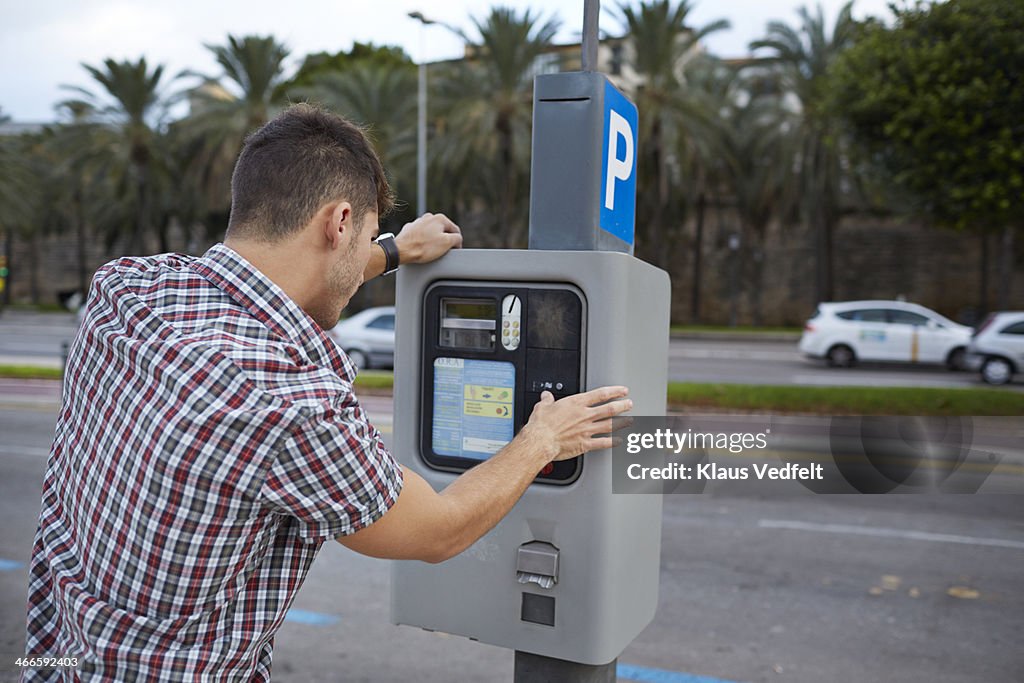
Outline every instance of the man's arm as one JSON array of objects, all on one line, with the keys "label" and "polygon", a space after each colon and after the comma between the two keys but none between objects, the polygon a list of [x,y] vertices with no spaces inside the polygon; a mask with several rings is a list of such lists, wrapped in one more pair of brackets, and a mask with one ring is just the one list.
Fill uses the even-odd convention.
[{"label": "man's arm", "polygon": [[541,469],[550,462],[571,458],[582,453],[612,447],[612,438],[608,435],[612,429],[612,418],[630,409],[633,402],[623,399],[629,391],[624,387],[605,387],[555,401],[549,392],[544,392],[527,423],[513,441],[492,457],[464,473],[440,493],[435,492],[427,482],[410,470],[404,469],[404,485],[395,504],[378,521],[355,533],[337,538],[340,543],[362,554],[389,559],[417,559],[438,563],[459,554],[495,526],[512,508]]},{"label": "man's arm", "polygon": [[[462,235],[458,226],[443,214],[433,214],[428,213],[405,225],[394,239],[399,252],[399,260],[401,264],[426,263],[436,260],[454,248],[460,248],[462,244]],[[378,276],[384,272],[386,260],[382,247],[374,247],[364,272],[363,282]]]}]

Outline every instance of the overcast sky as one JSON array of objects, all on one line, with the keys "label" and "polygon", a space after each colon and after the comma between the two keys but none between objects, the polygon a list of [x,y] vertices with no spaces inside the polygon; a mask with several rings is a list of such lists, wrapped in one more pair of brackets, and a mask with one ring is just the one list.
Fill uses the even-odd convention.
[{"label": "overcast sky", "polygon": [[[463,44],[441,25],[424,28],[406,15],[414,10],[472,33],[471,17],[483,17],[491,6],[501,4],[558,15],[563,23],[558,42],[578,41],[582,20],[583,0],[459,0],[443,2],[420,0],[293,0],[289,2],[257,0],[177,0],[173,2],[147,2],[140,0],[2,0],[0,11],[0,110],[20,122],[54,120],[53,104],[69,96],[59,85],[92,86],[80,63],[98,65],[107,57],[133,60],[144,54],[150,63],[164,63],[170,75],[188,68],[217,76],[216,65],[203,43],[224,43],[227,35],[272,34],[292,49],[291,69],[309,52],[348,50],[354,41],[401,45],[414,59],[432,61],[460,56]],[[732,28],[715,35],[707,41],[708,50],[724,58],[746,55],[748,42],[762,36],[767,22],[776,18],[795,25],[801,0],[695,0],[691,23],[699,26],[722,17],[732,21]],[[886,0],[855,0],[854,15],[859,18],[868,15],[887,16]],[[621,34],[613,2],[602,2],[601,28],[611,33]],[[830,26],[844,0],[821,0]]]}]

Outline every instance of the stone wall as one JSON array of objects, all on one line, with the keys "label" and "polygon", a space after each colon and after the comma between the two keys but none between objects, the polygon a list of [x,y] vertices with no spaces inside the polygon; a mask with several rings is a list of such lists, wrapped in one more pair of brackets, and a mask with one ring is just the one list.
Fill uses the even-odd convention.
[{"label": "stone wall", "polygon": [[[834,235],[835,300],[906,298],[934,309],[953,319],[969,322],[980,300],[981,238],[899,221],[857,216],[845,218]],[[753,325],[756,298],[760,294],[761,325],[802,325],[816,305],[814,247],[811,235],[801,226],[772,224],[767,232],[759,269],[750,238],[742,237],[738,251],[730,251],[729,240],[738,223],[727,211],[711,212],[705,222],[699,323],[728,325],[734,300],[738,325]],[[58,295],[77,289],[77,244],[73,235],[61,234],[38,238],[35,280],[37,303],[58,303]],[[672,244],[662,257],[673,281],[673,320],[677,323],[694,323],[691,307],[695,230],[691,224],[672,237]],[[33,300],[33,249],[29,243],[16,240],[12,262],[11,300],[28,303]],[[1015,244],[1012,284],[1007,298],[1008,308],[1024,310],[1024,234]],[[352,302],[353,310],[393,302],[393,278],[371,282]],[[1000,248],[999,235],[991,235],[988,270],[989,308],[996,307]],[[100,240],[89,240],[86,247],[89,272],[123,251],[119,244],[108,249]],[[171,250],[202,254],[209,245],[209,241],[187,243],[179,230],[170,235]],[[151,244],[150,253],[156,252],[159,245]]]},{"label": "stone wall", "polygon": [[[734,298],[738,325],[753,325],[755,304],[759,293],[762,325],[802,325],[818,303],[815,292],[815,252],[813,236],[801,226],[774,224],[767,231],[759,268],[751,240],[742,235],[738,251],[729,250],[729,237],[736,232],[737,223],[724,214],[706,221],[702,253],[699,320],[692,317],[694,227],[688,225],[677,239],[670,263],[673,282],[673,322],[729,325]],[[981,298],[982,238],[902,221],[853,216],[845,218],[833,236],[834,301],[903,298],[927,306],[955,320],[973,324]],[[1013,245],[1011,282],[1006,299],[1008,309],[1024,309],[1024,234]],[[1000,235],[989,235],[988,306],[991,311],[998,304]]]}]

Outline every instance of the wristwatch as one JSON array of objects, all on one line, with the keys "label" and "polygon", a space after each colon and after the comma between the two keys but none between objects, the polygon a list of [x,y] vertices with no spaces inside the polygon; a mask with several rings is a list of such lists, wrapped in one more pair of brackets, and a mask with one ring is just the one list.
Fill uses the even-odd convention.
[{"label": "wristwatch", "polygon": [[375,243],[381,247],[385,254],[386,262],[383,275],[388,275],[394,273],[398,268],[400,264],[399,253],[394,234],[389,232],[381,234],[376,238]]}]

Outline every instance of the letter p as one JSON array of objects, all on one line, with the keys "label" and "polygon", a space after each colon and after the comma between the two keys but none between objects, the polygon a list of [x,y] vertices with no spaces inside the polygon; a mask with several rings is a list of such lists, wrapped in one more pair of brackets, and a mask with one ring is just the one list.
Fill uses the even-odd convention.
[{"label": "letter p", "polygon": [[[634,155],[633,142],[633,132],[628,121],[613,109],[609,111],[608,140],[608,152],[605,193],[605,209],[614,210],[615,198],[615,180],[628,180],[632,171]],[[623,158],[619,158],[619,140],[623,142],[624,151]]]}]

